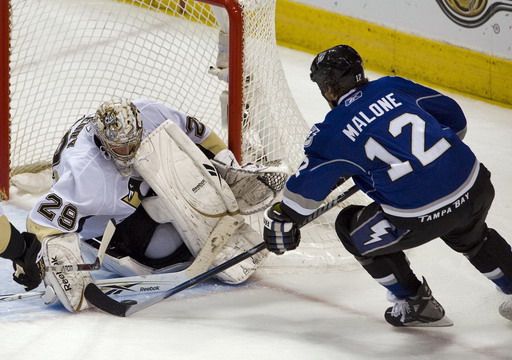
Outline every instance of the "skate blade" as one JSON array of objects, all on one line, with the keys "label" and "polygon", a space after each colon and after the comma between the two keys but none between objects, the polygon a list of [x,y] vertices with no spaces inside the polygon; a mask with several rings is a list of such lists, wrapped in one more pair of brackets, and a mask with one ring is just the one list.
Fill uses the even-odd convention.
[{"label": "skate blade", "polygon": [[452,326],[453,322],[446,316],[443,317],[443,318],[437,321],[425,323],[426,322],[422,322],[416,321],[418,322],[412,322],[404,326],[409,327],[445,327]]}]

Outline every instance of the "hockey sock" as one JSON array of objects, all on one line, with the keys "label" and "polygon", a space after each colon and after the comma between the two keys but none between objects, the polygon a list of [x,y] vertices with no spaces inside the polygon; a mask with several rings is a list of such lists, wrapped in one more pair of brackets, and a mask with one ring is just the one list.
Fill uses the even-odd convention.
[{"label": "hockey sock", "polygon": [[494,282],[505,294],[512,294],[512,253],[510,245],[493,229],[489,229],[488,235],[485,240],[481,244],[470,252],[465,254],[472,265],[490,280]]},{"label": "hockey sock", "polygon": [[506,294],[512,294],[512,280],[508,277],[504,275],[503,276],[493,279],[489,279],[492,281]]},{"label": "hockey sock", "polygon": [[418,290],[422,284],[413,272],[405,255],[402,251],[397,253],[390,254],[367,259],[358,258],[363,267],[378,283],[386,288],[398,298],[402,299],[415,296]]}]

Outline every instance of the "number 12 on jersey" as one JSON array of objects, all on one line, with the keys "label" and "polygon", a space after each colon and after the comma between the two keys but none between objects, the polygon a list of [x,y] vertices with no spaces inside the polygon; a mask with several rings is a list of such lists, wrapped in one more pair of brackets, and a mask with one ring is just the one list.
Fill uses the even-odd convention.
[{"label": "number 12 on jersey", "polygon": [[[425,140],[426,122],[417,115],[406,113],[390,121],[388,131],[394,137],[401,135],[404,127],[411,124],[412,128],[411,135],[411,146],[410,153],[424,166],[428,165],[441,156],[444,152],[448,150],[451,146],[446,139],[442,138],[427,150],[425,147]],[[376,158],[390,165],[388,172],[392,182],[407,174],[414,171],[409,161],[402,161],[391,153],[383,146],[370,136],[365,145],[366,156],[372,161]]]}]

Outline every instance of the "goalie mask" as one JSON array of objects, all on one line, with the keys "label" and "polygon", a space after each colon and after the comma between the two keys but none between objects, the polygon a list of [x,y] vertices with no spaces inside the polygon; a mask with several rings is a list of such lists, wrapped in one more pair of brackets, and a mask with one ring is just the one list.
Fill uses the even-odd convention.
[{"label": "goalie mask", "polygon": [[127,176],[131,175],[132,171],[133,160],[141,142],[143,129],[139,111],[133,103],[126,99],[118,99],[111,101],[103,102],[96,112],[92,123],[96,135],[102,144],[101,148],[107,158],[111,159],[119,172],[123,176]]},{"label": "goalie mask", "polygon": [[313,61],[310,70],[310,77],[313,82],[317,83],[324,97],[331,105],[335,107],[339,98],[348,91],[368,81],[365,77],[362,59],[355,49],[347,45],[339,45],[326,50],[317,55]]}]

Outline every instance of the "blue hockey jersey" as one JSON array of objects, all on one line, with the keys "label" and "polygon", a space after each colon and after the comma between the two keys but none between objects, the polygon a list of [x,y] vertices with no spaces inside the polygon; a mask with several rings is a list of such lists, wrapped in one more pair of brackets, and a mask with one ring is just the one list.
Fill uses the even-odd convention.
[{"label": "blue hockey jersey", "polygon": [[473,152],[461,140],[466,128],[466,119],[460,107],[454,100],[431,89],[403,78],[388,76],[353,89],[339,100],[339,105],[328,113],[324,121],[313,126],[305,144],[305,159],[296,174],[288,180],[284,193],[283,203],[300,215],[306,216],[312,213],[330,193],[341,176],[351,176],[358,187],[381,206],[386,213],[402,217],[415,217],[425,215],[458,199],[472,186],[478,174],[479,164]]}]

